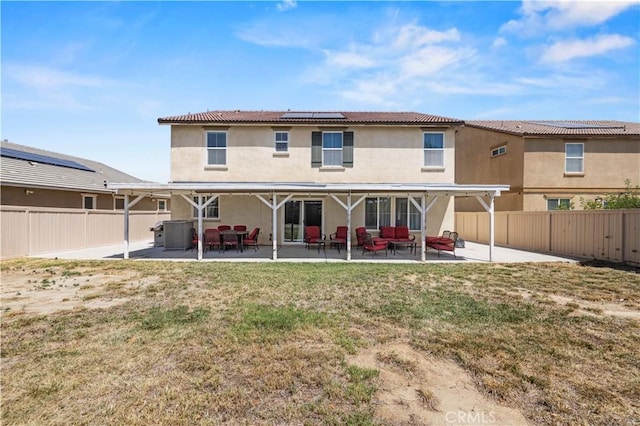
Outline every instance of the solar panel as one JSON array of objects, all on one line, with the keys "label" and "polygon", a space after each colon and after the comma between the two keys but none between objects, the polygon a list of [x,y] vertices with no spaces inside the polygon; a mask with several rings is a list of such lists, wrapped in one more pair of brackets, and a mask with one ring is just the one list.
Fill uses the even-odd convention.
[{"label": "solar panel", "polygon": [[320,119],[342,119],[346,118],[342,113],[336,112],[286,112],[279,118],[286,119],[313,119],[311,118]]},{"label": "solar panel", "polygon": [[281,116],[281,118],[286,119],[296,119],[313,118],[313,113],[307,112],[287,112]]},{"label": "solar panel", "polygon": [[74,161],[57,158],[49,156],[32,153],[6,148],[0,148],[0,156],[38,163],[57,166],[92,172],[96,171]]},{"label": "solar panel", "polygon": [[549,121],[532,121],[531,124],[541,125],[560,128],[569,129],[609,129],[620,128],[623,126],[605,126],[594,124],[575,122]]},{"label": "solar panel", "polygon": [[346,117],[341,113],[337,112],[317,112],[319,113],[314,113],[313,116],[314,118],[333,119],[342,119]]}]

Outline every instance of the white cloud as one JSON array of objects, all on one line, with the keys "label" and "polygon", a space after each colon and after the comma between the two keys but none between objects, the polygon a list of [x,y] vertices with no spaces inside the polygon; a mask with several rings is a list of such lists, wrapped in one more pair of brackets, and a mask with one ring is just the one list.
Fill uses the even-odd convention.
[{"label": "white cloud", "polygon": [[520,12],[523,18],[509,21],[502,26],[501,31],[510,32],[526,36],[535,36],[548,31],[559,31],[579,27],[590,27],[600,25],[629,8],[640,4],[640,0],[593,1],[585,0],[556,0],[552,1],[530,0],[524,0]]},{"label": "white cloud", "polygon": [[610,51],[626,48],[635,44],[635,40],[629,37],[616,34],[603,34],[587,39],[580,40],[580,39],[560,41],[555,43],[547,48],[543,53],[541,57],[541,62],[546,63],[553,63],[566,62],[579,57],[590,57],[604,54]]},{"label": "white cloud", "polygon": [[492,44],[492,48],[496,49],[507,45],[508,43],[506,39],[502,37],[498,37],[496,38],[495,38]]},{"label": "white cloud", "polygon": [[377,61],[373,58],[364,54],[352,51],[346,51],[342,52],[338,51],[325,50],[327,64],[331,66],[343,68],[370,68],[376,65]]},{"label": "white cloud", "polygon": [[277,9],[280,11],[286,11],[297,7],[297,1],[295,0],[283,0],[283,1],[277,4]]},{"label": "white cloud", "polygon": [[110,80],[99,77],[82,75],[53,68],[42,66],[15,64],[6,64],[4,72],[7,77],[12,79],[27,87],[42,90],[56,90],[68,87],[99,87],[114,84]]}]

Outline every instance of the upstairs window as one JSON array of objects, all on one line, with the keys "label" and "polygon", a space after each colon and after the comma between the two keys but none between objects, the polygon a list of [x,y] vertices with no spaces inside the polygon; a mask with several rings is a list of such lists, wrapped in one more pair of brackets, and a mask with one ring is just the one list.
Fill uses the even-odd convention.
[{"label": "upstairs window", "polygon": [[584,143],[565,143],[565,173],[584,173]]},{"label": "upstairs window", "polygon": [[347,168],[353,167],[354,159],[354,132],[350,131],[341,132],[331,131],[323,132],[319,131],[312,132],[311,147],[311,166],[318,168],[326,167],[335,168],[339,166]]},{"label": "upstairs window", "polygon": [[160,211],[166,211],[167,209],[167,201],[162,199],[163,200],[157,200],[157,210]]},{"label": "upstairs window", "polygon": [[491,149],[491,157],[495,157],[500,156],[506,154],[507,150],[507,149],[506,145],[504,145],[499,147]]},{"label": "upstairs window", "polygon": [[428,132],[423,134],[424,162],[424,167],[444,167],[444,133],[439,132],[435,133]]},{"label": "upstairs window", "polygon": [[288,150],[289,138],[289,133],[287,132],[283,132],[279,131],[274,133],[275,141],[275,151],[278,152],[287,152]]},{"label": "upstairs window", "polygon": [[207,137],[207,164],[212,165],[226,165],[227,136],[226,132],[212,132],[207,132],[206,139]]},{"label": "upstairs window", "polygon": [[322,151],[323,149],[322,162],[322,166],[342,166],[343,143],[342,132],[324,132],[322,136]]}]

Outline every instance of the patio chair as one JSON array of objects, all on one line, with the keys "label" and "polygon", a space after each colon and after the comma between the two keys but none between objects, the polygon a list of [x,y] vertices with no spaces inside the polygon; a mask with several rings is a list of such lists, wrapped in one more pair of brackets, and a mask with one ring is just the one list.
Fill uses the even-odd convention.
[{"label": "patio chair", "polygon": [[198,243],[199,239],[197,232],[195,228],[191,228],[190,230],[191,234],[191,251],[198,247]]},{"label": "patio chair", "polygon": [[449,237],[428,237],[426,243],[427,247],[438,250],[438,257],[440,257],[440,251],[449,251],[453,252],[454,258],[456,258],[455,250],[456,246],[456,242],[458,238],[458,233],[454,232],[444,231],[448,233]]},{"label": "patio chair", "polygon": [[245,247],[252,246],[253,246],[256,252],[259,248],[258,243],[258,238],[260,230],[260,228],[254,228],[248,236],[243,240]]},{"label": "patio chair", "polygon": [[235,233],[222,233],[222,246],[224,247],[224,251],[231,247],[235,247],[237,252],[239,248],[239,244],[237,236]]},{"label": "patio chair", "polygon": [[316,244],[319,246],[325,242],[326,238],[325,234],[322,234],[319,226],[305,226],[304,241],[308,250],[312,244]]},{"label": "patio chair", "polygon": [[221,232],[224,231],[231,230],[231,226],[227,225],[221,225],[216,228]]},{"label": "patio chair", "polygon": [[204,246],[207,247],[211,250],[216,246],[220,252],[222,246],[221,239],[220,230],[213,228],[205,229],[204,238]]},{"label": "patio chair", "polygon": [[234,225],[233,228],[233,230],[237,231],[244,232],[248,229],[247,228],[245,225]]},{"label": "patio chair", "polygon": [[367,233],[366,228],[367,227],[359,227],[355,229],[358,247],[362,246],[364,244],[365,234]]},{"label": "patio chair", "polygon": [[343,245],[346,247],[348,228],[347,226],[338,226],[335,233],[330,234],[330,248],[335,245],[340,253],[340,246]]},{"label": "patio chair", "polygon": [[366,251],[371,251],[373,257],[378,251],[385,250],[385,256],[387,256],[387,243],[385,240],[378,238],[374,239],[370,233],[365,233],[363,243],[363,256]]}]

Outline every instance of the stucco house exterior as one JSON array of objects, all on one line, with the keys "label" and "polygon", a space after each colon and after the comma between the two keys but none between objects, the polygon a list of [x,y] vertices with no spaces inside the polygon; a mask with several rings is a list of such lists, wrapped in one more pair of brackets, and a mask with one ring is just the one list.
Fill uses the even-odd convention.
[{"label": "stucco house exterior", "polygon": [[[603,121],[499,121],[473,120],[466,122],[456,135],[455,181],[461,184],[508,184],[511,188],[496,200],[496,210],[507,211],[538,211],[553,210],[560,206],[571,206],[576,209],[581,209],[581,199],[592,200],[599,196],[624,190],[626,179],[633,186],[640,184],[640,122]],[[479,211],[478,203],[459,197],[455,204],[456,211]]]},{"label": "stucco house exterior", "polygon": [[[154,193],[172,194],[172,220],[191,220],[198,231],[223,224],[232,225],[239,224],[261,228],[263,241],[272,243],[275,260],[279,244],[301,244],[305,225],[318,225],[327,237],[339,226],[348,226],[352,239],[356,227],[364,227],[376,234],[382,225],[408,226],[419,242],[426,235],[439,235],[444,229],[454,229],[454,194],[485,198],[484,207],[492,209],[494,198],[508,187],[501,185],[456,185],[455,180],[455,150],[457,133],[463,123],[457,119],[414,112],[355,112],[237,111],[214,111],[158,118],[159,124],[171,126],[171,181],[165,185],[108,185],[128,197]],[[350,240],[345,255],[350,257]]]},{"label": "stucco house exterior", "polygon": [[[124,210],[124,197],[107,188],[106,183],[110,181],[140,183],[144,181],[99,162],[13,143],[2,141],[0,147],[0,204],[4,206],[19,206],[65,208],[92,210]],[[131,209],[150,211],[168,211],[170,200],[166,197],[153,199],[148,197],[137,203]]]}]

